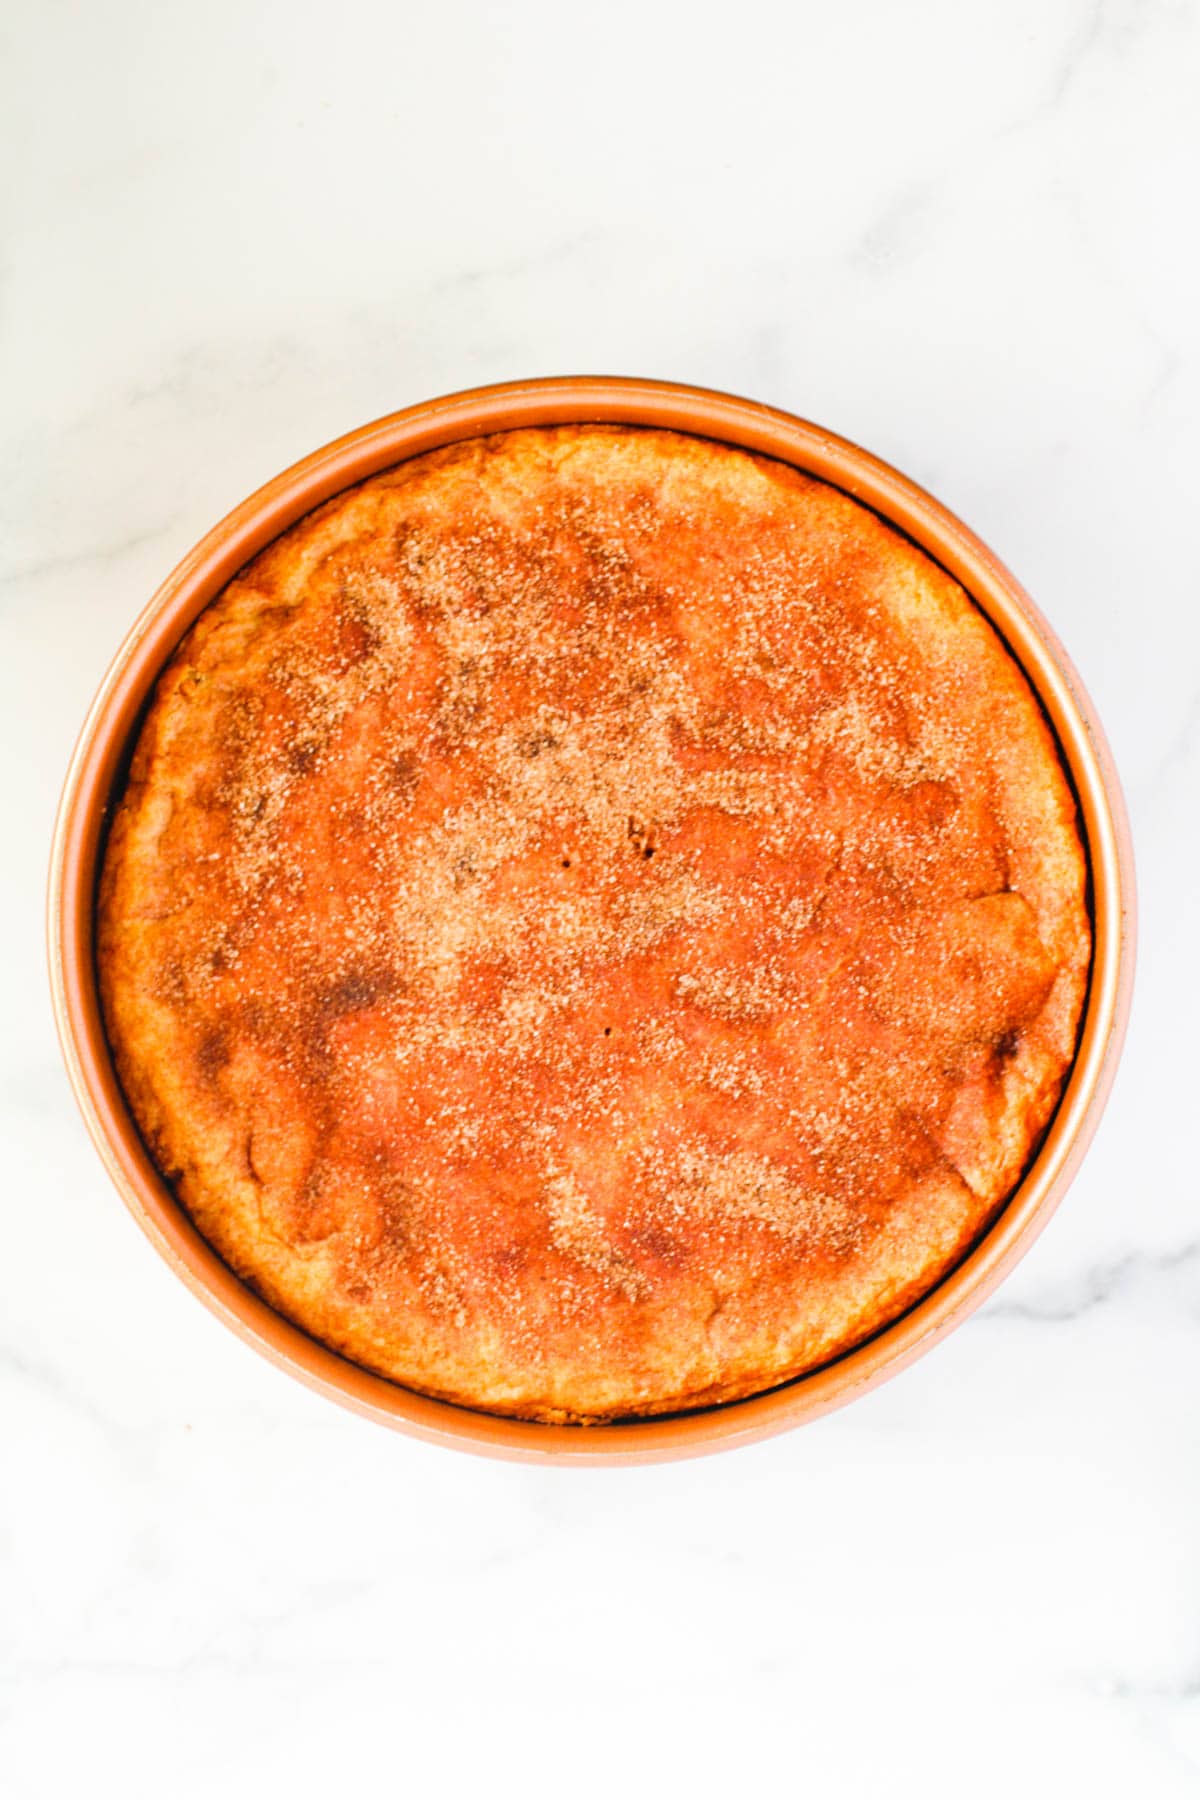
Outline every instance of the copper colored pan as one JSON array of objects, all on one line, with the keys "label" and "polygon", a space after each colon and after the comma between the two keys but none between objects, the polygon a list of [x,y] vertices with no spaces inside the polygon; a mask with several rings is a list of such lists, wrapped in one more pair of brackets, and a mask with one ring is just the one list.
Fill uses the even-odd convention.
[{"label": "copper colored pan", "polygon": [[[69,1073],[89,1131],[120,1193],[146,1234],[193,1292],[247,1342],[311,1387],[376,1420],[442,1444],[499,1456],[546,1462],[637,1462],[685,1457],[753,1441],[830,1411],[892,1375],[932,1346],[977,1307],[1027,1250],[1064,1194],[1095,1129],[1117,1062],[1129,1004],[1134,958],[1134,892],[1130,840],[1117,774],[1087,696],[1051,630],[1020,586],[990,551],[942,505],[879,459],[815,425],[749,401],[680,385],[618,378],[553,378],[478,389],[413,407],[364,426],[303,460],[242,503],[188,554],[150,601],[119,650],[87,717],[68,773],[54,839],[49,892],[49,951],[57,1022]],[[514,1421],[429,1399],[359,1368],[312,1339],[257,1298],[198,1235],[141,1143],[114,1073],[101,1021],[93,954],[94,885],[106,821],[132,739],[159,672],[194,619],[247,561],[300,517],[341,490],[407,458],[457,440],[521,426],[604,420],[672,428],[769,454],[842,488],[899,528],[958,579],[1008,642],[1051,719],[1078,797],[1090,864],[1095,954],[1078,1055],[1054,1120],[1026,1177],[976,1249],[917,1306],[865,1344],[818,1371],[761,1396],[690,1414],[586,1428]]]}]

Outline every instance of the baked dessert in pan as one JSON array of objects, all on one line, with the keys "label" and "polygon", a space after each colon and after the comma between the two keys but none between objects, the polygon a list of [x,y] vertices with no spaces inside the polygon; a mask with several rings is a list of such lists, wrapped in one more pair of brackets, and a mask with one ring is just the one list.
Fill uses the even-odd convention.
[{"label": "baked dessert in pan", "polygon": [[514,430],[417,457],[340,495],[279,537],[205,610],[161,678],[109,836],[100,889],[97,956],[107,1029],[124,1089],[147,1144],[199,1228],[238,1274],[313,1336],[400,1383],[468,1406],[546,1421],[605,1420],[696,1408],[762,1391],[825,1362],[895,1319],[965,1254],[1011,1193],[1049,1121],[1074,1053],[1090,958],[1085,865],[1071,791],[1027,680],[965,592],[914,545],[844,494],[769,458],[657,428],[572,425]]}]

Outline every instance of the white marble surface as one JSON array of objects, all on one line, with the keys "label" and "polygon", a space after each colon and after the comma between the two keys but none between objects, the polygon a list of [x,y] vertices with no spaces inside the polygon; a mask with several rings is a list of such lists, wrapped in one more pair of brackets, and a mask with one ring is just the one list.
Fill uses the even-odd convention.
[{"label": "white marble surface", "polygon": [[[1009,0],[687,5],[140,4],[10,0],[3,17],[0,731],[4,740],[3,1256],[0,1260],[0,1405],[3,1415],[0,1788],[10,1798],[370,1793],[822,1792],[832,1794],[1194,1796],[1200,1784],[1200,1221],[1195,1167],[1200,644],[1195,512],[1200,473],[1199,8],[1186,0]],[[1064,1208],[1017,1274],[983,1313],[915,1369],[840,1415],[758,1448],[689,1465],[611,1473],[515,1468],[434,1450],[343,1415],[259,1361],[186,1295],[126,1217],[79,1125],[52,1036],[41,950],[42,891],[52,812],[74,732],[107,658],[150,590],[203,530],[259,481],[343,429],[412,400],[489,379],[583,369],[676,377],[746,393],[813,416],[891,457],[963,513],[1022,575],[1070,648],[1105,718],[1131,797],[1144,913],[1139,989],[1124,1069],[1094,1148]]]}]

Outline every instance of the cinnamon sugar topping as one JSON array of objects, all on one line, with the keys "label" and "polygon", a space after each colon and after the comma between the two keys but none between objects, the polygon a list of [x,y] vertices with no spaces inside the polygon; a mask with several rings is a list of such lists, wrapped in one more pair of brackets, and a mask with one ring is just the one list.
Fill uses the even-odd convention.
[{"label": "cinnamon sugar topping", "polygon": [[[1013,1180],[1071,1049],[1079,958],[1078,897],[1057,895],[1027,846],[1028,818],[1060,842],[1070,803],[1023,681],[955,585],[851,502],[770,463],[668,434],[596,427],[526,433],[432,454],[333,502],[263,555],[204,617],[167,676],[137,774],[139,883],[110,886],[110,931],[136,931],[160,1010],[154,1027],[195,1082],[179,1166],[198,1168],[241,1120],[253,1127],[256,1208],[282,1244],[319,1244],[330,1316],[367,1360],[437,1389],[421,1357],[487,1356],[500,1396],[533,1392],[559,1364],[615,1370],[627,1407],[660,1401],[665,1321],[684,1333],[677,1379],[704,1389],[723,1380],[709,1330],[687,1337],[690,1296],[759,1343],[766,1309],[860,1279],[867,1314],[881,1279],[869,1273],[890,1211],[936,1182],[978,1221]],[[1019,799],[999,749],[1010,738],[1031,744],[1043,789]],[[956,1213],[930,1238],[935,1262],[972,1227]],[[304,1308],[282,1264],[270,1278],[289,1306]],[[199,1062],[198,1033],[227,1047]]]}]

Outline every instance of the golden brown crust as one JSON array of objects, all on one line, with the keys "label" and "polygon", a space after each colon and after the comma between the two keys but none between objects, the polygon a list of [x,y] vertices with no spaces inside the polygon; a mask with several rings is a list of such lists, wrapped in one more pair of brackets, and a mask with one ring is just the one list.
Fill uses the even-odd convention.
[{"label": "golden brown crust", "polygon": [[404,1384],[472,1406],[544,1419],[597,1419],[687,1408],[762,1390],[831,1358],[895,1318],[963,1255],[1015,1184],[1052,1112],[1073,1053],[1090,960],[1083,853],[1055,746],[1022,674],[962,590],[919,551],[846,496],[769,460],[665,431],[583,426],[521,431],[456,446],[407,463],[330,502],[271,545],[202,616],[161,679],[108,844],[99,907],[99,965],[109,1035],[139,1127],[200,1228],[235,1269],[313,1335]]}]

